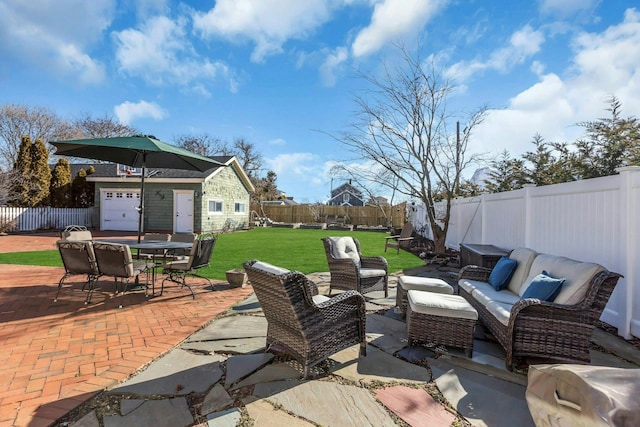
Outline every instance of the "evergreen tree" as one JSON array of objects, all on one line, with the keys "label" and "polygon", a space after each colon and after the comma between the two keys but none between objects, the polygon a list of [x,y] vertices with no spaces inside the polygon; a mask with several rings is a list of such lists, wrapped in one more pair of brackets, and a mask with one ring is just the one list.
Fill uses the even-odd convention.
[{"label": "evergreen tree", "polygon": [[32,206],[29,197],[29,178],[31,174],[31,152],[32,144],[29,136],[23,136],[20,144],[16,161],[14,166],[8,199],[11,206],[20,207],[27,207]]},{"label": "evergreen tree", "polygon": [[513,159],[506,149],[500,155],[498,159],[494,160],[490,164],[492,170],[486,182],[486,189],[490,192],[494,193],[514,190],[522,188],[527,181],[524,166],[524,161],[519,159]]},{"label": "evergreen tree", "polygon": [[591,178],[616,174],[615,169],[632,163],[638,160],[636,156],[640,139],[640,122],[636,117],[621,118],[621,109],[622,105],[618,98],[612,96],[608,101],[610,106],[606,110],[611,113],[611,117],[598,119],[594,121],[579,123],[584,129],[586,133],[584,137],[576,141],[577,155],[575,159],[575,167],[580,178]]},{"label": "evergreen tree", "polygon": [[[540,134],[535,134],[532,142],[535,146],[535,150],[526,153],[522,156],[524,160],[528,161],[532,167],[525,168],[525,173],[527,181],[537,186],[548,185],[563,182],[572,181],[573,179],[571,160],[570,154],[566,144],[562,143],[553,144],[545,142]],[[558,151],[558,157],[554,154]]]},{"label": "evergreen tree", "polygon": [[55,166],[52,173],[50,188],[50,203],[52,207],[70,207],[72,202],[71,191],[71,170],[69,162],[64,158],[60,158],[58,162]]},{"label": "evergreen tree", "polygon": [[38,137],[31,148],[31,155],[30,194],[31,206],[46,206],[49,201],[49,189],[51,178],[51,170],[48,161],[49,154],[43,140]]},{"label": "evergreen tree", "polygon": [[72,183],[73,205],[75,207],[90,207],[93,203],[93,199],[89,199],[88,194],[88,187],[86,179],[87,174],[84,169],[80,169],[77,175],[74,179]]}]

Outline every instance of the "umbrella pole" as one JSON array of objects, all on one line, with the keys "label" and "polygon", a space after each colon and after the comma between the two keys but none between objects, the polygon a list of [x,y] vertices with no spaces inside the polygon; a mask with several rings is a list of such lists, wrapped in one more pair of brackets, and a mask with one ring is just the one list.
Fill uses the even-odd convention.
[{"label": "umbrella pole", "polygon": [[144,217],[144,183],[146,171],[146,153],[143,153],[142,171],[141,182],[140,201],[139,210],[138,233],[137,240],[140,244],[142,232]]}]

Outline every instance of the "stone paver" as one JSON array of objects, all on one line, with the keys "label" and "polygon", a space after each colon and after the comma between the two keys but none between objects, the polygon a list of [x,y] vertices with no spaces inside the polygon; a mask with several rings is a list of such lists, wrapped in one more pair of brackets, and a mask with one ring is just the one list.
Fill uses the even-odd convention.
[{"label": "stone paver", "polygon": [[158,394],[163,395],[184,395],[194,392],[203,392],[208,390],[210,386],[218,381],[224,373],[220,368],[220,362],[226,359],[222,356],[195,354],[176,348],[152,364],[145,370],[114,388],[109,392],[114,393],[132,393],[144,395]]},{"label": "stone paver", "polygon": [[313,427],[315,424],[310,423],[276,408],[264,399],[258,399],[252,396],[242,400],[249,415],[254,423],[254,427],[281,427],[285,426],[290,427]]},{"label": "stone paver", "polygon": [[399,359],[371,346],[367,347],[367,357],[358,357],[359,346],[352,346],[330,357],[339,364],[331,368],[331,372],[336,375],[358,382],[371,383],[375,381],[388,382],[395,381],[419,384],[424,384],[430,380],[430,375],[426,368]]},{"label": "stone paver", "polygon": [[241,418],[241,412],[236,408],[232,408],[227,410],[215,413],[210,414],[207,416],[208,422],[208,427],[236,427]]},{"label": "stone paver", "polygon": [[253,393],[255,397],[263,398],[282,406],[287,411],[317,424],[335,427],[370,426],[387,426],[394,425],[393,420],[379,404],[368,390],[358,387],[323,381],[280,381],[256,385]]},{"label": "stone paver", "polygon": [[482,427],[509,427],[513,426],[526,427],[533,427],[534,425],[525,400],[526,387],[475,372],[459,367],[455,367],[445,362],[438,360],[431,360],[430,364],[436,384],[443,395],[456,410],[475,426]]},{"label": "stone paver", "polygon": [[231,387],[232,390],[255,384],[275,381],[301,379],[303,374],[300,370],[293,367],[286,363],[275,363],[266,366]]},{"label": "stone paver", "polygon": [[209,392],[205,397],[200,412],[201,415],[207,415],[211,413],[219,411],[233,404],[233,401],[230,396],[225,389],[221,384],[216,384]]},{"label": "stone paver", "polygon": [[104,427],[128,427],[132,426],[143,427],[153,427],[162,426],[183,427],[193,424],[194,420],[189,410],[186,399],[183,397],[159,400],[147,400],[135,410],[124,416],[120,415],[109,415],[104,417]]},{"label": "stone paver", "polygon": [[376,390],[376,397],[388,408],[410,425],[417,427],[427,424],[431,427],[449,427],[456,420],[456,416],[446,409],[444,406],[437,402],[424,390],[411,388],[403,386],[398,386],[379,390]]},{"label": "stone paver", "polygon": [[228,386],[249,375],[272,360],[275,355],[268,353],[261,353],[263,354],[247,355],[233,356],[228,359],[226,363],[226,369],[225,386]]}]

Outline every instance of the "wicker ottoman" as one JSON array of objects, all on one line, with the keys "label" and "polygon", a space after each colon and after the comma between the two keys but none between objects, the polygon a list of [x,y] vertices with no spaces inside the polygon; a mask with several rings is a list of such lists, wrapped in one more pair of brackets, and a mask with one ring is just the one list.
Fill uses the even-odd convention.
[{"label": "wicker ottoman", "polygon": [[467,357],[472,358],[474,328],[478,317],[477,311],[462,297],[455,295],[442,294],[413,290],[408,290],[407,332],[409,345],[416,343],[457,347],[465,349]]},{"label": "wicker ottoman", "polygon": [[431,278],[412,276],[399,276],[396,292],[396,305],[400,311],[403,317],[406,315],[407,307],[407,292],[410,290],[417,290],[445,294],[453,294],[453,288],[443,280],[435,278]]}]

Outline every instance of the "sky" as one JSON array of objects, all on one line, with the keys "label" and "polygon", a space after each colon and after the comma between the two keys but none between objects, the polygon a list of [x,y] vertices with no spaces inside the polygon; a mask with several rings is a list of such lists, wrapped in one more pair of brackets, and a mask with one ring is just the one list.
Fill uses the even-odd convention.
[{"label": "sky", "polygon": [[[487,105],[489,114],[473,135],[468,150],[490,158],[506,150],[515,158],[532,149],[533,135],[540,134],[546,141],[572,141],[582,134],[578,123],[607,116],[607,99],[613,94],[621,100],[623,117],[640,116],[640,2],[628,0],[224,0],[175,1],[163,0],[0,0],[0,103],[44,107],[69,120],[88,114],[97,118],[107,115],[169,143],[183,135],[206,135],[229,142],[244,137],[263,157],[265,170],[276,171],[278,188],[301,203],[326,201],[332,189],[341,184],[329,171],[336,162],[359,162],[333,137],[354,122],[355,98],[366,93],[367,85],[359,75],[377,75],[385,64],[397,61],[398,45],[420,49],[420,57],[432,59],[455,86],[448,109],[462,115]],[[476,165],[464,173],[470,178]]]}]

